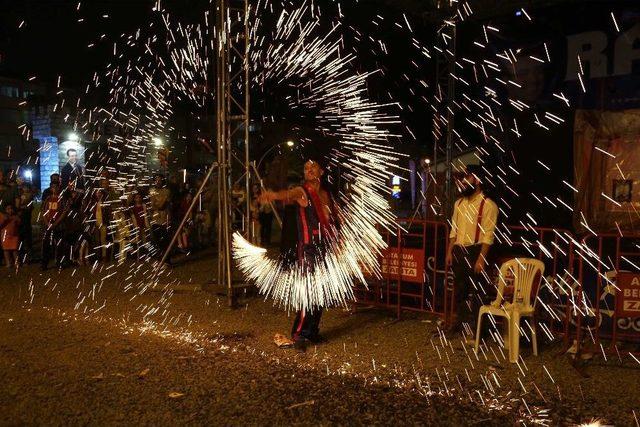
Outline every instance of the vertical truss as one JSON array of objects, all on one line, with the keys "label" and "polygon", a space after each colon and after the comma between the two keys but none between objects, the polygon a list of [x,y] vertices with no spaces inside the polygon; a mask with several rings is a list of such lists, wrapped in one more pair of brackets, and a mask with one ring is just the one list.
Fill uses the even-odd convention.
[{"label": "vertical truss", "polygon": [[437,35],[440,39],[438,53],[436,59],[436,71],[435,75],[437,92],[436,97],[439,103],[439,110],[434,119],[434,163],[437,165],[439,151],[444,151],[445,159],[444,203],[441,207],[440,214],[450,217],[453,206],[452,170],[453,154],[453,146],[455,95],[456,26],[454,22],[447,22]]},{"label": "vertical truss", "polygon": [[250,201],[249,120],[249,13],[248,0],[217,0],[215,32],[217,41],[216,88],[217,153],[219,167],[218,180],[218,219],[217,223],[218,245],[218,261],[217,284],[226,287],[229,305],[235,305],[235,294],[233,284],[233,270],[231,244],[233,229],[234,207],[231,202],[231,191],[234,183],[244,181],[245,199],[242,226],[246,237],[250,239]]}]

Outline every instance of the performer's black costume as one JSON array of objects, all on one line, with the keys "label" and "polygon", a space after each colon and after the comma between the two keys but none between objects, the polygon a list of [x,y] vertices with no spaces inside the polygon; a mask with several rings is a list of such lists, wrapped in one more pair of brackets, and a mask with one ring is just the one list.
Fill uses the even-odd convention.
[{"label": "performer's black costume", "polygon": [[[308,202],[306,207],[298,206],[297,224],[298,236],[297,254],[298,261],[306,273],[312,274],[316,265],[323,262],[326,240],[333,232],[330,219],[325,212],[318,194],[310,185],[306,184],[303,187]],[[302,310],[297,313],[292,329],[292,340],[297,341],[306,340],[315,341],[319,340],[319,325],[323,310],[320,306],[309,310]]]}]

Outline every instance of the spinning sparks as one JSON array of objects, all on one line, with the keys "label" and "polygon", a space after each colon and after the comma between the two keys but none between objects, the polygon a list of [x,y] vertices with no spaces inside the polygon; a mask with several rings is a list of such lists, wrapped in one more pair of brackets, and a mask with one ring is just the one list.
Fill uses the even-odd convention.
[{"label": "spinning sparks", "polygon": [[[376,72],[356,73],[350,65],[357,55],[342,53],[341,23],[335,23],[325,34],[320,31],[322,27],[318,12],[312,4],[305,2],[298,9],[282,11],[269,46],[261,46],[265,39],[257,40],[251,63],[256,64],[256,82],[263,86],[271,81],[294,86],[299,91],[297,99],[289,98],[290,109],[315,112],[318,130],[339,140],[339,147],[333,150],[329,160],[330,168],[340,168],[348,183],[349,190],[338,195],[340,228],[335,239],[330,239],[325,256],[318,260],[313,273],[305,272],[299,264],[287,268],[282,261],[270,261],[263,252],[249,249],[248,244],[237,233],[234,237],[235,255],[241,271],[257,284],[261,291],[287,307],[295,309],[343,305],[352,298],[354,279],[364,283],[363,269],[374,272],[379,268],[377,256],[386,245],[376,230],[377,225],[390,226],[394,220],[384,196],[386,181],[391,175],[390,168],[398,159],[392,154],[387,140],[393,136],[390,126],[399,122],[398,117],[384,113],[389,106],[370,101],[365,95],[367,79]],[[252,34],[257,34],[261,31],[257,27]]]},{"label": "spinning sparks", "polygon": [[357,252],[334,247],[327,251],[326,255],[316,261],[313,272],[308,272],[298,268],[288,268],[283,260],[275,260],[268,257],[265,249],[257,247],[246,241],[239,233],[235,233],[233,241],[234,254],[240,268],[250,280],[254,281],[261,292],[285,306],[297,310],[303,310],[341,305],[345,305],[349,300],[353,298],[352,281],[354,277],[364,280],[355,255]]}]

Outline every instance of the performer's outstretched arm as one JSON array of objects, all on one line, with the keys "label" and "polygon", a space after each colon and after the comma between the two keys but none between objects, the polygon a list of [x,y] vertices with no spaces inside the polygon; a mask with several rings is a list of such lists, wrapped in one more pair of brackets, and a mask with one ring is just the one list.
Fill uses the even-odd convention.
[{"label": "performer's outstretched arm", "polygon": [[264,204],[270,201],[299,202],[297,203],[306,204],[306,196],[304,190],[300,187],[296,187],[294,188],[275,192],[273,191],[265,191],[260,195],[258,199],[259,203]]}]

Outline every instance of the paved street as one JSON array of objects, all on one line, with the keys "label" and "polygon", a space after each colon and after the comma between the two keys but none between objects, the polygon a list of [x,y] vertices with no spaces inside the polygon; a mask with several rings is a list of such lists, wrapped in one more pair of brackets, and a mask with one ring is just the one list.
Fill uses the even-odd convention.
[{"label": "paved street", "polygon": [[[229,310],[216,292],[190,291],[173,292],[149,291],[141,295],[135,290],[133,272],[145,267],[131,266],[125,268],[55,272],[22,271],[17,279],[6,278],[1,281],[0,336],[0,425],[54,425],[281,424],[344,424],[511,425],[519,421],[546,421],[551,424],[584,421],[600,415],[620,425],[631,425],[640,394],[628,398],[625,406],[614,406],[623,390],[636,388],[640,378],[638,367],[619,368],[598,362],[589,368],[592,378],[582,380],[563,357],[557,357],[557,346],[543,346],[541,358],[535,359],[523,348],[527,367],[522,367],[524,374],[500,358],[470,359],[459,342],[432,340],[433,319],[427,316],[409,316],[398,323],[390,313],[361,309],[355,314],[341,310],[330,310],[322,321],[327,343],[310,348],[306,353],[277,349],[272,341],[274,332],[287,332],[291,318],[258,297],[243,297],[241,309]],[[178,289],[206,282],[210,263],[204,260],[175,268],[164,280],[182,284]],[[615,380],[621,387],[608,387]]]}]

